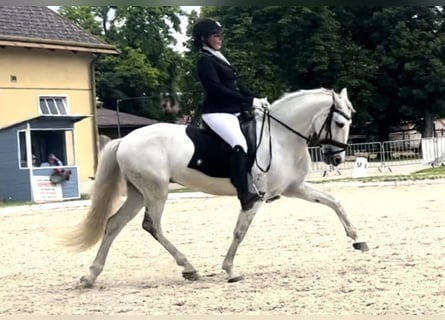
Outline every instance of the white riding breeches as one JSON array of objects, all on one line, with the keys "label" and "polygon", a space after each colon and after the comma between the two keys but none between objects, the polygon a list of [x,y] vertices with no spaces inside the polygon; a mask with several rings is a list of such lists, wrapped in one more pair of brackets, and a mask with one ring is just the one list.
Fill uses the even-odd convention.
[{"label": "white riding breeches", "polygon": [[247,153],[248,149],[246,140],[241,130],[240,126],[239,121],[236,114],[224,113],[205,113],[207,114],[202,114],[202,118],[209,127],[216,133],[233,148],[238,145]]}]

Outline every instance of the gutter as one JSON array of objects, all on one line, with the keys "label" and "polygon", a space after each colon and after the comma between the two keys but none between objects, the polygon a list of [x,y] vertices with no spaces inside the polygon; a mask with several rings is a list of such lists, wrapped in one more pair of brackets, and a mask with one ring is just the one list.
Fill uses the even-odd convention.
[{"label": "gutter", "polygon": [[52,45],[69,46],[96,49],[105,49],[112,50],[116,53],[118,51],[115,45],[106,43],[88,42],[84,42],[65,40],[58,39],[36,38],[21,36],[0,34],[0,41],[10,42],[33,43],[33,44]]},{"label": "gutter", "polygon": [[93,135],[95,143],[94,144],[94,172],[96,172],[98,163],[99,141],[99,136],[97,120],[97,112],[96,99],[95,76],[95,63],[101,58],[101,54],[96,54],[90,63],[90,76],[91,98],[91,103],[93,110],[92,109],[93,118],[92,116],[93,128]]}]

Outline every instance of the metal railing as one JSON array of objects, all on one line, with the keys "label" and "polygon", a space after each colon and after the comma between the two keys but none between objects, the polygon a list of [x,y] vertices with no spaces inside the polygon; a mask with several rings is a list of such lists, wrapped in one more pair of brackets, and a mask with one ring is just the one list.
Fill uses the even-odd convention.
[{"label": "metal railing", "polygon": [[311,172],[319,172],[324,176],[330,173],[341,174],[341,170],[353,169],[358,157],[362,157],[367,158],[368,168],[377,168],[379,172],[390,171],[392,167],[397,166],[420,164],[426,164],[435,165],[445,163],[445,137],[404,140],[396,140],[381,142],[361,143],[349,144],[346,150],[346,157],[344,162],[335,168],[326,164],[322,160],[321,151],[321,147],[310,147],[309,150],[312,162],[311,167]]}]

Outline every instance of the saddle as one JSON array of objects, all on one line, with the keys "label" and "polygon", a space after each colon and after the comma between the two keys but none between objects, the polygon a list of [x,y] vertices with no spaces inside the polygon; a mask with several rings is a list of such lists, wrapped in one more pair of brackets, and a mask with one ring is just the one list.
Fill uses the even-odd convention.
[{"label": "saddle", "polygon": [[[226,178],[230,178],[230,171],[229,158],[232,152],[231,146],[215,133],[204,121],[203,126],[199,127],[192,125],[186,126],[186,135],[190,138],[194,145],[194,152],[188,164],[188,168],[192,168],[212,177]],[[256,121],[254,115],[250,112],[241,112],[238,117],[241,129],[246,139],[248,148],[248,167],[251,168],[255,160],[257,146],[256,143]]]}]

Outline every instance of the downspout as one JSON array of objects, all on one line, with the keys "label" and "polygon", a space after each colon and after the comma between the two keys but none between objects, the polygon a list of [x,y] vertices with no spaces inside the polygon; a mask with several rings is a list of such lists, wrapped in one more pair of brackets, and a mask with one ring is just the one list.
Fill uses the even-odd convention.
[{"label": "downspout", "polygon": [[31,202],[34,202],[35,198],[34,197],[34,190],[33,173],[32,152],[31,135],[31,131],[30,124],[28,121],[26,124],[25,140],[26,148],[27,165],[29,172],[30,192],[30,198]]},{"label": "downspout", "polygon": [[98,162],[99,140],[99,134],[97,120],[97,112],[96,99],[95,76],[95,63],[101,58],[100,54],[96,54],[90,63],[90,75],[91,97],[91,103],[93,110],[92,109],[93,119],[93,136],[95,140],[94,147],[94,171],[95,173],[97,168]]}]

